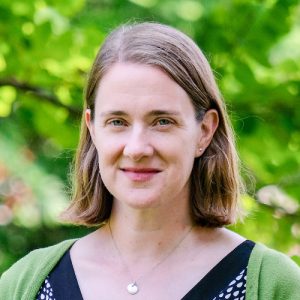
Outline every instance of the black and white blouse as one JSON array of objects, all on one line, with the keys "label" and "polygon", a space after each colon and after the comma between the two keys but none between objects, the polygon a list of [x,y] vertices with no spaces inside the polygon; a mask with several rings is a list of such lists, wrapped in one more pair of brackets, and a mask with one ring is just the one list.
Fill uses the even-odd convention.
[{"label": "black and white blouse", "polygon": [[[250,255],[255,243],[251,241],[247,240],[238,246],[226,256],[199,281],[181,300],[245,300],[247,276],[247,266]],[[37,295],[36,300],[83,300],[70,257],[70,251],[67,251],[55,267],[46,278]]]}]

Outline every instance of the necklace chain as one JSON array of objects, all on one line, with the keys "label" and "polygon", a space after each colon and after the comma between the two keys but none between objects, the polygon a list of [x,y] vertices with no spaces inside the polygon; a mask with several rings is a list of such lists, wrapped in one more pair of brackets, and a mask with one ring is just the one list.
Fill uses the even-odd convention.
[{"label": "necklace chain", "polygon": [[131,283],[128,284],[127,289],[128,292],[133,295],[137,293],[139,290],[139,288],[137,284],[137,281],[151,273],[168,258],[171,254],[175,252],[175,251],[182,243],[193,229],[192,225],[190,228],[172,248],[167,252],[165,256],[164,256],[151,268],[145,273],[141,275],[135,280],[134,280],[131,272],[130,269],[125,261],[123,256],[115,240],[111,229],[110,222],[111,221],[108,221],[108,225],[112,241],[114,246],[117,251],[121,261],[131,278]]}]

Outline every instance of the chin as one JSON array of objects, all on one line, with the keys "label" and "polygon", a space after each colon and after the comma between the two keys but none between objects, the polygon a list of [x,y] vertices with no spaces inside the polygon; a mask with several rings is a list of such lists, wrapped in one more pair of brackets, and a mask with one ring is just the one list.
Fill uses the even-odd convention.
[{"label": "chin", "polygon": [[159,207],[161,203],[159,197],[148,197],[150,196],[144,197],[139,197],[135,196],[137,197],[132,197],[129,199],[124,200],[119,202],[121,202],[127,205],[132,208],[137,209],[147,209]]}]

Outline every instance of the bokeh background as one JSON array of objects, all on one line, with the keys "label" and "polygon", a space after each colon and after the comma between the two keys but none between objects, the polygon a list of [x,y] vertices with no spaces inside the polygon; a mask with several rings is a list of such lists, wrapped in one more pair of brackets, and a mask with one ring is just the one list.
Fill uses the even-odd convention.
[{"label": "bokeh background", "polygon": [[63,225],[57,221],[57,216],[67,204],[71,189],[69,171],[78,140],[83,90],[87,74],[97,50],[108,32],[121,23],[135,21],[157,21],[172,25],[185,32],[195,39],[210,61],[227,104],[231,119],[237,134],[237,142],[244,169],[243,173],[249,192],[242,198],[248,214],[245,220],[231,228],[251,239],[264,243],[291,256],[299,263],[300,259],[300,40],[300,1],[289,0],[132,0],[1,0],[0,5],[0,274],[15,261],[32,249],[52,244],[67,238],[78,237],[93,229]]}]

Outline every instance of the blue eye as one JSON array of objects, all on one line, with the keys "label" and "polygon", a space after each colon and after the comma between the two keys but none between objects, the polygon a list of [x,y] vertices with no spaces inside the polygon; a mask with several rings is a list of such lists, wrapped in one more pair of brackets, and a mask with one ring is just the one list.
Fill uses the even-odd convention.
[{"label": "blue eye", "polygon": [[110,124],[117,127],[124,126],[125,124],[125,122],[119,119],[114,119],[116,120],[112,120],[108,123]]},{"label": "blue eye", "polygon": [[166,119],[159,119],[157,122],[158,125],[164,126],[172,124],[172,122],[170,120]]}]

